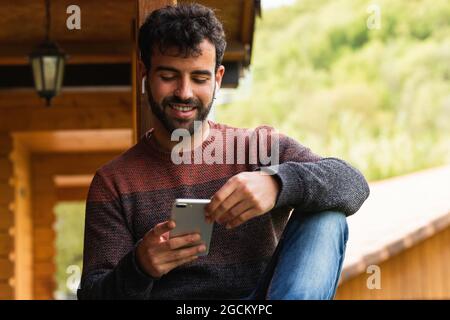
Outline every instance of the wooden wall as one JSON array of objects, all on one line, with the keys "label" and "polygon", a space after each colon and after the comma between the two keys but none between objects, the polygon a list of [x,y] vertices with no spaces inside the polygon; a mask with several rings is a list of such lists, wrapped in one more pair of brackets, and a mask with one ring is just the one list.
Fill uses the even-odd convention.
[{"label": "wooden wall", "polygon": [[8,132],[0,132],[0,299],[13,299],[15,294],[14,285],[14,258],[13,252],[15,247],[14,240],[14,190],[14,176],[13,165],[11,157],[13,146],[13,140],[11,136]]},{"label": "wooden wall", "polygon": [[375,289],[369,290],[367,287],[367,279],[372,274],[364,273],[341,284],[337,291],[336,299],[450,299],[450,226],[442,231],[405,251],[379,264],[381,271],[381,289]]}]

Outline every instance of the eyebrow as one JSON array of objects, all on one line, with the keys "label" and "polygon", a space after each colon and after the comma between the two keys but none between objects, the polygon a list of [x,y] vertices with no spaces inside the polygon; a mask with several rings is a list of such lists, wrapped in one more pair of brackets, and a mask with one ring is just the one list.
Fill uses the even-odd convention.
[{"label": "eyebrow", "polygon": [[[156,69],[156,71],[167,71],[172,72],[179,73],[181,72],[177,69],[169,66],[158,66]],[[190,73],[196,75],[201,75],[212,76],[212,73],[208,70],[195,70]]]}]

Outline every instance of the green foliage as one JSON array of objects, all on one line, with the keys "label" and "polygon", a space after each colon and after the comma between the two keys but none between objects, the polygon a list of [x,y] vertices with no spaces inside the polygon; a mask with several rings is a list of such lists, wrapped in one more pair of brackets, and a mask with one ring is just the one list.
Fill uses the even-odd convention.
[{"label": "green foliage", "polygon": [[367,11],[368,2],[362,0],[301,1],[292,6],[265,11],[262,19],[257,21],[251,72],[252,80],[250,92],[239,89],[234,102],[218,107],[217,121],[248,128],[266,123],[289,135],[323,156],[337,156],[347,160],[362,170],[368,179],[375,180],[402,174],[450,162],[450,2],[445,0],[385,0],[377,2],[381,10],[381,29],[369,29],[366,24],[371,13]]},{"label": "green foliage", "polygon": [[73,202],[68,202],[66,203],[60,203],[55,207],[56,219],[56,225],[55,225],[57,237],[56,242],[57,253],[56,258],[57,271],[56,276],[58,295],[65,298],[74,298],[74,294],[69,289],[66,285],[68,278],[73,274],[67,273],[67,268],[70,266],[78,266],[81,271],[82,263],[82,257],[84,236],[84,229],[85,203]]}]

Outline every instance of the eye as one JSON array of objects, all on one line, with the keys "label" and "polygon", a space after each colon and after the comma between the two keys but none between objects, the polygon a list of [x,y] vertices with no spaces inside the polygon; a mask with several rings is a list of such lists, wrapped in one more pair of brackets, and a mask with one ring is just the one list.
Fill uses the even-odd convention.
[{"label": "eye", "polygon": [[199,84],[201,84],[205,83],[210,79],[206,78],[194,78],[193,81]]},{"label": "eye", "polygon": [[171,81],[175,79],[175,76],[162,76],[161,74],[160,78],[164,81]]}]

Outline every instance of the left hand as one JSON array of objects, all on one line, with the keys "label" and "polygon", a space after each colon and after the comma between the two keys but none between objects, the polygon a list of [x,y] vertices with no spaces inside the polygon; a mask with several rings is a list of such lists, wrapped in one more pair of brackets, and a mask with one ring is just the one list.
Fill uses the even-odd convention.
[{"label": "left hand", "polygon": [[215,221],[221,224],[226,224],[227,229],[233,228],[238,226],[252,218],[262,215],[269,211],[274,207],[280,187],[275,177],[271,175],[265,175],[258,171],[253,172],[243,172],[236,175],[231,178],[225,183],[223,187],[214,194],[210,202],[205,208],[207,219],[210,222]]}]

